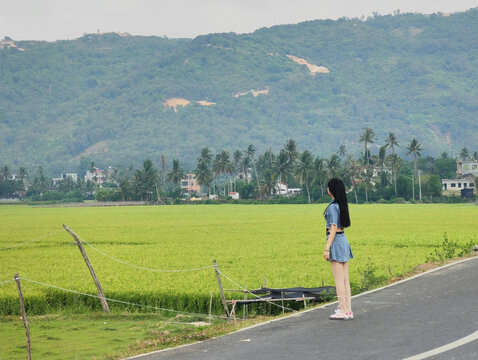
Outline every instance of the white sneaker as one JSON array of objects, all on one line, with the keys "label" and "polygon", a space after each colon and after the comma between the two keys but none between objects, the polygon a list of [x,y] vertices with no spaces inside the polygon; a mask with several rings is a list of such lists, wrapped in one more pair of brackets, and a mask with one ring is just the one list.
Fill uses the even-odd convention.
[{"label": "white sneaker", "polygon": [[342,312],[340,309],[337,309],[334,314],[329,317],[330,320],[348,320],[347,314]]}]

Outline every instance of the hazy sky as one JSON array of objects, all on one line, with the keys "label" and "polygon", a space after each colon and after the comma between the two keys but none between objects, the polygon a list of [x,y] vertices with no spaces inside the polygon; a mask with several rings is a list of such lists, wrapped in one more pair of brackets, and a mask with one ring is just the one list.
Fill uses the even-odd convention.
[{"label": "hazy sky", "polygon": [[262,27],[280,24],[295,23],[306,20],[346,17],[370,16],[375,11],[382,15],[391,13],[398,8],[402,12],[418,12],[427,13],[442,12],[446,13],[466,10],[473,7],[478,7],[478,0],[296,0],[0,0],[0,37],[9,36],[17,40],[52,40],[77,38],[87,33],[115,31],[128,32],[134,35],[152,35],[174,37],[194,37],[201,34],[232,31],[238,33],[251,32]]}]

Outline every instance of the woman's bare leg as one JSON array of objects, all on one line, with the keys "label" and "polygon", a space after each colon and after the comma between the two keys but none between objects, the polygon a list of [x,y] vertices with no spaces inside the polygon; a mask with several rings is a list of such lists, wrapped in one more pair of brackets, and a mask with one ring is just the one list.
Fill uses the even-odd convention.
[{"label": "woman's bare leg", "polygon": [[351,312],[351,291],[349,278],[348,267],[348,262],[344,262],[346,263],[342,263],[343,267],[344,281],[345,294],[346,304],[346,312]]},{"label": "woman's bare leg", "polygon": [[344,269],[343,264],[332,260],[331,265],[333,274],[336,286],[336,291],[338,299],[339,304],[339,308],[343,313],[347,312],[346,295],[345,283],[344,274]]}]

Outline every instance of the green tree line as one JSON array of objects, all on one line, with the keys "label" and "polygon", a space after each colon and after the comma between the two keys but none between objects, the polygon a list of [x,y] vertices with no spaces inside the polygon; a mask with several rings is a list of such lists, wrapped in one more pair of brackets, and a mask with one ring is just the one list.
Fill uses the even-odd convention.
[{"label": "green tree line", "polygon": [[[289,138],[277,153],[269,149],[259,155],[252,143],[243,150],[238,149],[231,154],[226,149],[214,155],[209,147],[202,148],[197,158],[195,168],[183,169],[179,159],[173,159],[171,169],[167,168],[165,156],[161,156],[158,167],[148,158],[140,169],[116,167],[106,183],[100,187],[93,181],[84,182],[79,178],[77,182],[67,177],[54,185],[44,175],[41,166],[36,170],[26,194],[34,200],[72,200],[95,199],[101,201],[128,201],[137,200],[158,203],[169,202],[183,197],[180,185],[186,173],[193,173],[203,192],[192,195],[227,199],[231,192],[239,192],[241,199],[285,202],[296,201],[309,203],[328,200],[326,188],[329,179],[335,177],[342,178],[349,190],[350,201],[358,203],[374,201],[443,201],[441,178],[456,178],[456,160],[443,151],[438,158],[421,156],[424,149],[420,141],[415,138],[403,144],[394,133],[390,133],[380,144],[372,128],[364,128],[358,140],[364,146],[361,154],[351,154],[343,143],[330,157],[314,156],[310,150],[300,150],[297,141]],[[3,197],[13,196],[25,190],[27,177],[26,168],[20,168],[16,179],[12,181],[9,166],[2,167],[0,187]],[[478,152],[462,147],[459,158],[463,160],[478,160]],[[288,188],[301,188],[301,195],[291,197]],[[407,155],[403,158],[397,154],[397,149],[403,147]],[[89,169],[93,173],[97,167],[91,162]],[[379,149],[375,154],[370,149]]]}]

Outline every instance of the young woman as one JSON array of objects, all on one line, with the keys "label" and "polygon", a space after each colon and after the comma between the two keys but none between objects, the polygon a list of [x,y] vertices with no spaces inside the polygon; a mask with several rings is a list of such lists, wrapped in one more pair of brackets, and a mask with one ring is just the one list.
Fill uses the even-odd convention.
[{"label": "young woman", "polygon": [[351,309],[351,292],[348,271],[348,262],[353,256],[351,249],[343,230],[351,224],[349,215],[348,206],[344,183],[339,179],[333,178],[328,183],[328,193],[332,200],[324,212],[326,227],[327,241],[323,255],[326,260],[330,261],[334,278],[336,285],[336,291],[339,303],[339,307],[334,314],[329,317],[333,320],[348,320],[353,319],[353,313]]}]

